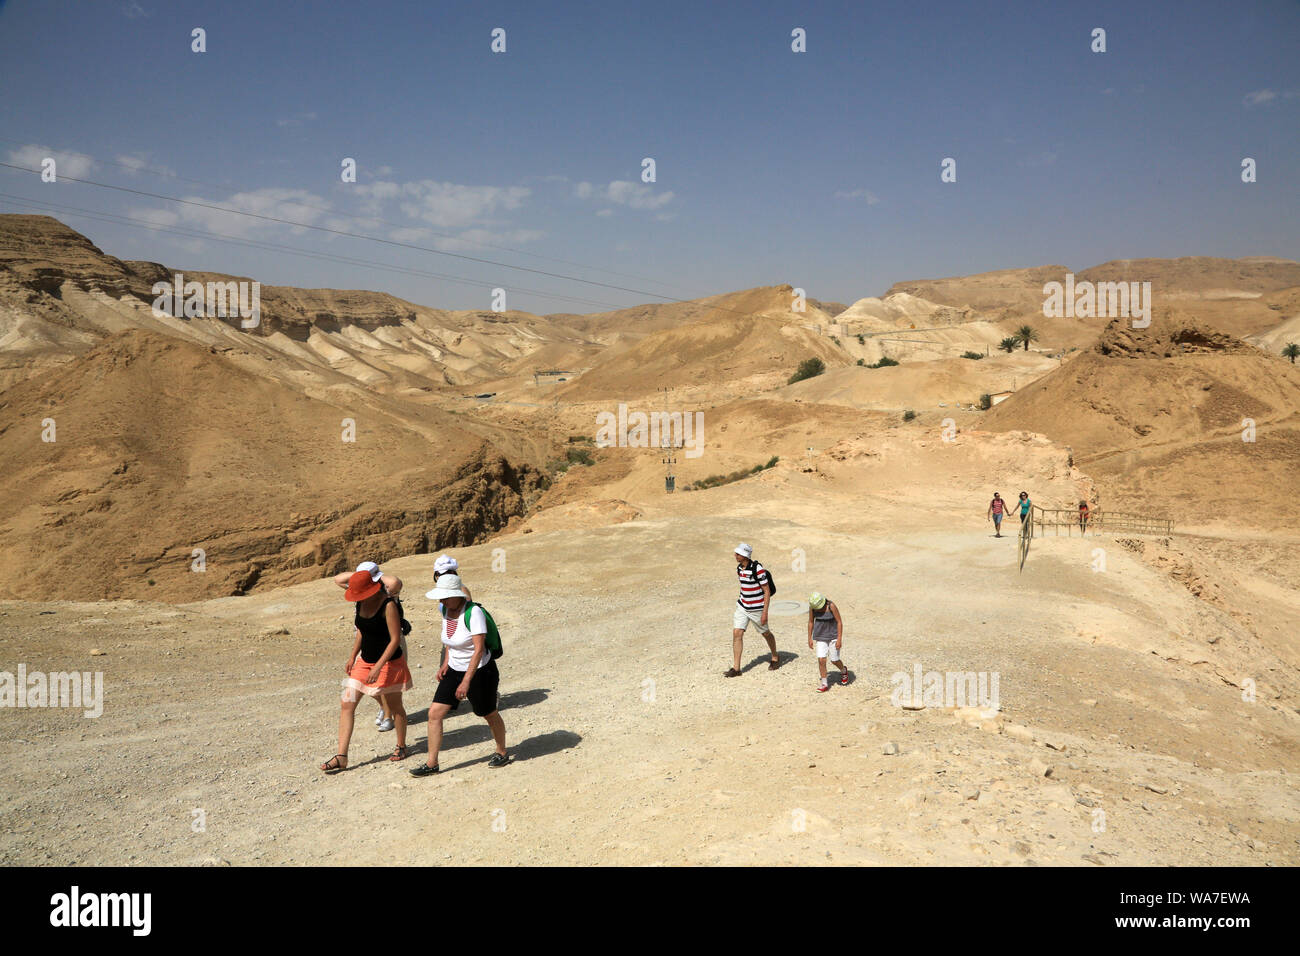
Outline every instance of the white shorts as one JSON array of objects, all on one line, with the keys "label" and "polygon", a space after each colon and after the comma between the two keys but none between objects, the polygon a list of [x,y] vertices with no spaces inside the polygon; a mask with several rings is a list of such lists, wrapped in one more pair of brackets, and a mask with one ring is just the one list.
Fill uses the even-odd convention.
[{"label": "white shorts", "polygon": [[814,645],[818,659],[828,658],[833,662],[840,662],[840,654],[835,645],[835,641],[829,641],[815,640]]},{"label": "white shorts", "polygon": [[755,625],[760,633],[764,634],[771,633],[770,626],[760,623],[762,614],[761,610],[748,611],[737,604],[733,617],[733,629],[745,631],[751,622]]}]

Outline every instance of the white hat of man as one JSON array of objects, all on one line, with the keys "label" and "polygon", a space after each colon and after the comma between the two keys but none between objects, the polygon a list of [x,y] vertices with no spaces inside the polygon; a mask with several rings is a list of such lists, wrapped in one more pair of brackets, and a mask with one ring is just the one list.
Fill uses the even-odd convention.
[{"label": "white hat of man", "polygon": [[749,544],[741,542],[735,549],[735,554],[747,559],[752,558],[752,548]]},{"label": "white hat of man", "polygon": [[463,591],[460,577],[455,574],[447,574],[439,578],[434,589],[426,592],[426,598],[431,600],[440,601],[452,598],[468,598],[467,594]]},{"label": "white hat of man", "polygon": [[449,555],[443,554],[436,559],[434,566],[434,573],[436,577],[446,573],[458,571],[458,563],[456,559]]},{"label": "white hat of man", "polygon": [[377,563],[371,561],[367,561],[357,565],[356,572],[366,572],[370,574],[372,582],[381,580],[382,573]]}]

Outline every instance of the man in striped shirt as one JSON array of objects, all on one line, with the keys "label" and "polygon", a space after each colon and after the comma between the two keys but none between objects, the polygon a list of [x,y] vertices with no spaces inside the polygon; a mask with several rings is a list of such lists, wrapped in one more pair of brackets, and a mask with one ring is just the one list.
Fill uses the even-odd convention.
[{"label": "man in striped shirt", "polygon": [[776,670],[780,664],[774,637],[767,623],[769,604],[772,592],[771,579],[768,571],[752,558],[752,547],[742,542],[736,549],[737,573],[740,584],[740,593],[733,619],[733,667],[725,673],[726,678],[740,676],[743,637],[750,623],[754,623],[766,641],[771,652],[769,670]]}]

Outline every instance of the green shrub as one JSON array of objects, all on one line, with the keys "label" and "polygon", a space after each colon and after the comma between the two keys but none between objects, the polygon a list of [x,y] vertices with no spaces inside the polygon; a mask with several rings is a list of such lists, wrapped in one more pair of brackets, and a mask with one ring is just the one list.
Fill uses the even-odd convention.
[{"label": "green shrub", "polygon": [[747,469],[741,469],[728,474],[720,474],[707,477],[683,488],[683,490],[702,490],[738,481],[775,466],[779,460],[779,456],[774,456],[764,464],[759,464]]},{"label": "green shrub", "polygon": [[868,367],[875,368],[879,368],[897,366],[900,364],[897,360],[890,358],[886,356],[882,356],[882,358]]},{"label": "green shrub", "polygon": [[857,361],[857,366],[865,367],[866,365],[865,360],[860,357]]},{"label": "green shrub", "polygon": [[858,343],[861,345],[865,345],[865,337],[862,333],[857,336]]},{"label": "green shrub", "polygon": [[587,466],[594,464],[594,460],[590,451],[583,448],[571,448],[566,450],[566,458],[568,463],[573,464],[581,464]]},{"label": "green shrub", "polygon": [[915,411],[909,409],[904,412],[903,417],[903,422],[909,422],[915,419],[917,415]]},{"label": "green shrub", "polygon": [[988,393],[985,393],[980,395],[978,406],[979,410],[987,410],[992,406],[991,397]]},{"label": "green shrub", "polygon": [[814,357],[805,360],[799,364],[797,371],[788,379],[788,384],[792,384],[822,374],[825,370],[824,362],[819,358]]},{"label": "green shrub", "polygon": [[967,351],[962,354],[962,358],[974,360],[979,360],[985,357],[984,354],[973,351]]}]

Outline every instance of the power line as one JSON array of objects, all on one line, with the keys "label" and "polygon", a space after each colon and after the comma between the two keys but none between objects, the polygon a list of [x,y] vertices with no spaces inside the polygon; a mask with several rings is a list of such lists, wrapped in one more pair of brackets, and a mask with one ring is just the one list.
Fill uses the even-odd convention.
[{"label": "power line", "polygon": [[[670,303],[687,304],[693,301],[632,288],[589,280],[578,277],[499,262],[492,260],[434,249],[400,241],[317,225],[171,196],[69,176],[61,176],[61,180],[197,207],[263,221],[383,244],[497,267],[660,299]],[[713,310],[751,318],[755,313],[711,304]],[[40,170],[0,161],[0,167],[23,172],[40,174]]]},{"label": "power line", "polygon": [[[673,289],[674,285],[651,277],[632,274],[517,249],[479,240],[469,239],[420,226],[434,236],[468,244],[599,272],[654,283]],[[67,149],[55,149],[51,147],[49,152],[73,154],[86,157],[96,164],[119,167],[133,173],[146,172],[150,174],[219,190],[238,189],[229,184],[217,184],[180,176],[171,170],[99,159],[79,150]],[[399,223],[376,217],[351,215],[333,209],[289,199],[273,199],[275,205],[291,205],[326,213],[358,223],[371,223],[399,228],[411,228],[411,223]],[[0,137],[0,141],[30,147],[35,144]]]},{"label": "power line", "polygon": [[[376,262],[369,260],[328,253],[310,251],[272,242],[225,235],[186,227],[163,225],[127,216],[42,201],[38,202],[0,192],[0,198],[15,204],[34,209],[55,209],[67,211],[95,220],[138,226],[159,232],[212,240],[295,255],[301,257],[352,264],[384,271],[438,279],[483,288],[494,288],[494,283]],[[610,303],[520,287],[511,287],[515,291],[540,297],[614,310],[621,308]]]}]

